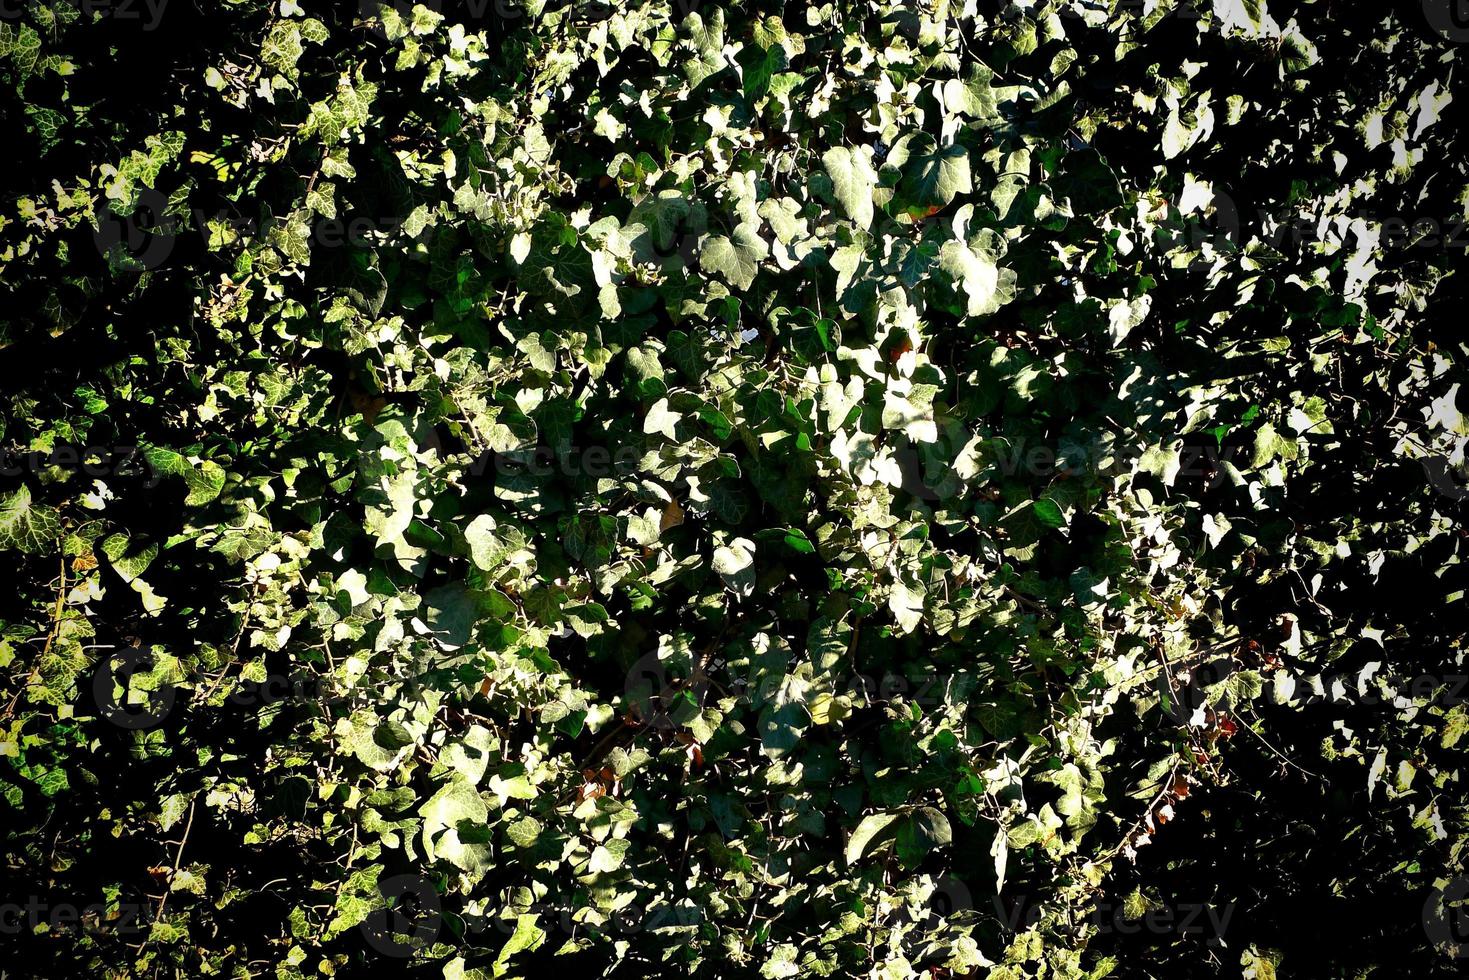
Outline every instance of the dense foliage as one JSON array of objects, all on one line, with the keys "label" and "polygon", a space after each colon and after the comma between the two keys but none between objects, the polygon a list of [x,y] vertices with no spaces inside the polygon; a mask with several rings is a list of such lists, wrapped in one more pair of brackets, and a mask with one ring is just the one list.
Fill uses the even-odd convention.
[{"label": "dense foliage", "polygon": [[10,976],[540,977],[555,974],[719,977],[1388,977],[1456,976],[1469,943],[1455,903],[1469,895],[1463,519],[1466,204],[1465,23],[1457,0],[1348,5],[1322,0],[695,3],[299,3],[289,0],[15,4],[0,17],[0,108],[8,136],[0,217],[0,541],[12,585],[0,598],[0,920]]}]

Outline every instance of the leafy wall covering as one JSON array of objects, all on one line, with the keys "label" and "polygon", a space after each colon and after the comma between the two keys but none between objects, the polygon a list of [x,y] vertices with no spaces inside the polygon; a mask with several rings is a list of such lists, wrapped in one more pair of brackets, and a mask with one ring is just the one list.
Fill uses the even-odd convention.
[{"label": "leafy wall covering", "polygon": [[17,977],[593,977],[1454,977],[1469,954],[1464,664],[1466,203],[1465,56],[1469,25],[1457,0],[1355,5],[1327,0],[699,3],[81,1],[19,5],[0,16],[5,195],[0,204],[0,545],[11,585],[0,596],[0,923]]}]

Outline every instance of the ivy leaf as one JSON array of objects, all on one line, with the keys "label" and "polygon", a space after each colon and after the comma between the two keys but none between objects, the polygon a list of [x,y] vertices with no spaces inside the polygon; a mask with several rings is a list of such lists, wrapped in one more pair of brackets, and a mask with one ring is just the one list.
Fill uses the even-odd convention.
[{"label": "ivy leaf", "polygon": [[755,543],[747,538],[735,538],[726,545],[716,548],[713,554],[712,564],[713,570],[723,578],[727,587],[739,595],[749,595],[753,589],[755,577],[754,566]]},{"label": "ivy leaf", "polygon": [[515,929],[498,954],[496,960],[497,976],[516,954],[537,949],[544,943],[547,933],[537,925],[539,914],[522,914],[517,917]]},{"label": "ivy leaf", "polygon": [[489,844],[479,839],[482,835],[476,828],[484,828],[488,815],[488,809],[476,790],[467,780],[456,777],[437,791],[418,811],[423,819],[422,840],[425,852],[430,860],[441,859],[462,870],[470,881],[477,881],[491,866],[492,850]]},{"label": "ivy leaf", "polygon": [[862,819],[848,840],[846,851],[846,860],[848,865],[854,864],[876,846],[893,837],[897,831],[895,824],[901,814],[895,811],[869,815]]},{"label": "ivy leaf", "polygon": [[860,228],[867,229],[872,223],[874,216],[873,193],[879,177],[871,165],[867,148],[833,147],[822,155],[822,164],[831,181],[834,196],[846,215]]},{"label": "ivy leaf", "polygon": [[735,575],[750,567],[753,562],[754,543],[745,538],[737,538],[728,545],[717,548],[713,557],[713,568],[719,574],[726,577]]},{"label": "ivy leaf", "polygon": [[889,608],[903,633],[911,633],[921,624],[926,598],[926,592],[920,583],[908,583],[898,579],[893,582],[889,599]]},{"label": "ivy leaf", "polygon": [[765,980],[779,980],[800,975],[801,969],[798,961],[799,949],[790,943],[782,943],[772,949],[769,958],[761,965],[760,976]]},{"label": "ivy leaf", "polygon": [[150,544],[129,554],[131,542],[130,536],[124,533],[112,534],[102,542],[99,549],[109,560],[117,574],[126,582],[131,583],[145,572],[159,553],[159,547],[157,543]]},{"label": "ivy leaf", "polygon": [[23,485],[15,491],[0,500],[0,549],[15,550],[30,554],[45,554],[60,535],[61,527],[59,513],[52,508],[33,503],[29,488]]},{"label": "ivy leaf", "polygon": [[588,864],[588,871],[592,873],[607,873],[616,870],[621,867],[629,848],[629,842],[624,839],[614,839],[594,848]]},{"label": "ivy leaf", "polygon": [[497,774],[491,777],[488,783],[489,790],[497,796],[502,806],[510,799],[527,800],[534,800],[539,793],[536,788],[524,774],[512,775],[507,778]]},{"label": "ivy leaf", "polygon": [[1034,504],[1034,514],[1042,526],[1051,529],[1058,529],[1064,525],[1065,519],[1059,506],[1050,497],[1043,497],[1036,500]]},{"label": "ivy leaf", "polygon": [[456,650],[469,642],[474,627],[480,618],[478,597],[470,590],[458,583],[451,583],[430,591],[425,595],[424,602],[427,613],[427,622],[437,642],[447,650]]},{"label": "ivy leaf", "polygon": [[1007,545],[1017,548],[1024,548],[1040,540],[1047,531],[1061,527],[1064,520],[1057,505],[1046,497],[1020,504],[1005,516],[1001,524],[1008,534]]},{"label": "ivy leaf", "polygon": [[670,410],[668,398],[661,398],[651,406],[643,421],[643,433],[648,434],[661,434],[670,440],[677,440],[676,424],[683,417],[680,413]]},{"label": "ivy leaf", "polygon": [[532,817],[524,817],[511,824],[506,830],[507,837],[517,846],[523,848],[531,848],[536,844],[543,828],[541,823]]},{"label": "ivy leaf", "polygon": [[892,165],[903,167],[903,177],[899,189],[907,202],[921,206],[946,206],[959,195],[969,193],[973,190],[968,149],[960,145],[952,144],[940,147],[927,133],[920,133],[895,147],[889,161]]},{"label": "ivy leaf", "polygon": [[760,716],[758,727],[761,738],[761,750],[767,756],[774,759],[782,758],[798,746],[802,735],[810,725],[811,719],[809,712],[803,705],[782,697],[763,710]]},{"label": "ivy leaf", "polygon": [[952,831],[947,817],[934,807],[920,807],[905,818],[899,826],[896,837],[897,853],[904,866],[909,868],[916,867],[929,852],[937,847],[949,845],[952,840]]},{"label": "ivy leaf", "polygon": [[976,68],[967,80],[952,78],[945,81],[942,89],[945,106],[951,111],[983,123],[997,122],[1002,118],[997,110],[997,100],[990,84],[991,76],[988,69]]},{"label": "ivy leaf", "polygon": [[749,290],[759,270],[759,265],[769,254],[769,247],[759,235],[756,226],[742,222],[734,231],[732,238],[721,235],[710,236],[702,245],[700,263],[704,270],[721,275],[733,286],[741,290]]},{"label": "ivy leaf", "polygon": [[191,467],[183,474],[188,490],[184,503],[189,506],[198,506],[216,499],[222,490],[226,479],[226,474],[223,468],[213,461],[204,460],[196,467]]},{"label": "ivy leaf", "polygon": [[1000,271],[995,261],[988,254],[973,249],[963,241],[951,240],[944,243],[939,252],[939,267],[963,292],[967,299],[967,311],[970,316],[980,316],[994,311],[998,306],[997,300],[1000,296]]},{"label": "ivy leaf", "polygon": [[473,519],[465,529],[464,536],[470,550],[471,559],[477,568],[488,572],[496,570],[506,551],[495,534],[497,523],[491,515],[479,515]]},{"label": "ivy leaf", "polygon": [[1293,460],[1297,458],[1299,451],[1296,439],[1280,435],[1274,425],[1268,422],[1261,425],[1256,431],[1251,462],[1252,468],[1258,469],[1276,459]]}]

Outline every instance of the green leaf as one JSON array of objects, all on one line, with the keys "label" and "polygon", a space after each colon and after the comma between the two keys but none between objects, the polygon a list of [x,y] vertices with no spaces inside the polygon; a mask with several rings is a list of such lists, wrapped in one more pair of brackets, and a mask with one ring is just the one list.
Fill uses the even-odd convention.
[{"label": "green leaf", "polygon": [[700,266],[707,271],[721,275],[733,286],[740,290],[746,290],[751,287],[759,270],[759,265],[769,254],[769,247],[760,237],[756,226],[749,224],[741,224],[735,230],[732,238],[721,235],[710,236],[701,246]]},{"label": "green leaf", "polygon": [[654,403],[644,418],[643,423],[643,433],[648,434],[660,433],[670,440],[677,440],[676,425],[682,417],[680,413],[670,410],[668,399],[664,398]]},{"label": "green leaf", "polygon": [[532,817],[525,817],[511,824],[506,831],[507,837],[516,845],[523,848],[529,848],[534,846],[538,840],[543,828],[541,823]]},{"label": "green leaf", "polygon": [[713,569],[724,581],[726,588],[738,595],[747,596],[753,591],[756,571],[754,564],[755,544],[746,538],[737,538],[714,550],[712,565]]},{"label": "green leaf", "polygon": [[957,195],[970,193],[973,189],[968,150],[963,146],[951,144],[939,148],[927,134],[921,134],[900,148],[896,146],[890,162],[903,166],[903,178],[899,188],[908,202],[924,206],[945,206],[952,202]]},{"label": "green leaf", "polygon": [[755,547],[753,542],[742,538],[737,538],[728,545],[717,548],[713,556],[713,568],[716,573],[726,577],[737,575],[752,565]]},{"label": "green leaf", "polygon": [[418,813],[423,818],[422,841],[429,860],[444,860],[464,872],[472,880],[477,880],[492,866],[492,849],[489,844],[477,839],[481,836],[476,828],[484,828],[489,810],[472,785],[461,777],[455,777],[423,804]]},{"label": "green leaf", "polygon": [[497,796],[503,806],[509,799],[534,800],[538,795],[536,788],[524,774],[503,778],[498,775],[491,776],[488,785],[489,790]]},{"label": "green leaf", "polygon": [[933,848],[949,845],[952,841],[952,831],[948,820],[943,813],[931,807],[920,807],[903,819],[899,826],[896,837],[897,854],[905,867],[916,867]]},{"label": "green leaf", "polygon": [[874,217],[873,193],[877,185],[878,175],[871,165],[868,150],[864,148],[832,147],[822,157],[822,164],[831,181],[835,198],[845,213],[859,228],[866,229],[871,225]]},{"label": "green leaf", "polygon": [[848,839],[846,850],[846,860],[848,865],[854,864],[876,846],[896,835],[897,830],[895,823],[901,815],[900,812],[893,811],[874,814],[864,817]]},{"label": "green leaf", "polygon": [[484,571],[495,571],[504,557],[505,551],[495,533],[498,524],[491,515],[483,514],[474,518],[465,529],[464,534],[466,542],[469,546],[471,559],[476,566]]},{"label": "green leaf", "polygon": [[480,618],[480,599],[476,594],[458,583],[451,583],[429,591],[424,598],[428,624],[432,631],[436,642],[445,649],[453,650],[463,647],[471,638],[474,627]]},{"label": "green leaf", "polygon": [[606,873],[617,870],[621,866],[629,848],[629,842],[624,839],[613,839],[595,848],[589,860],[588,871],[592,873]]},{"label": "green leaf", "polygon": [[939,252],[939,267],[965,295],[967,312],[971,316],[980,316],[993,312],[1009,299],[1002,280],[1001,271],[993,258],[986,252],[974,249],[962,241],[951,240],[944,243]]},{"label": "green leaf", "polygon": [[1261,425],[1256,431],[1251,462],[1251,468],[1260,468],[1276,459],[1293,460],[1297,458],[1299,451],[1296,439],[1280,435],[1273,424],[1267,422]]},{"label": "green leaf", "polygon": [[1036,500],[1034,504],[1034,513],[1038,521],[1045,527],[1055,529],[1062,527],[1066,521],[1059,506],[1048,497],[1043,497]]},{"label": "green leaf", "polygon": [[52,508],[33,503],[30,490],[24,485],[0,500],[0,549],[15,550],[31,554],[45,554],[60,535],[61,527],[59,513]]},{"label": "green leaf", "polygon": [[223,468],[212,461],[204,460],[196,468],[191,466],[183,474],[188,490],[184,503],[189,506],[199,506],[214,500],[219,496],[225,483],[226,474]]},{"label": "green leaf", "polygon": [[496,957],[496,966],[503,967],[509,963],[511,958],[519,952],[532,951],[544,943],[547,933],[537,925],[539,914],[522,914],[517,917],[515,929]]}]

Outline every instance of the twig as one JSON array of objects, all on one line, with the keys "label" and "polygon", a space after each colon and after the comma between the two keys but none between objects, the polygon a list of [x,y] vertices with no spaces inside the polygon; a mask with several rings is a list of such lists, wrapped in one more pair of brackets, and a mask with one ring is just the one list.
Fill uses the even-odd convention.
[{"label": "twig", "polygon": [[1309,776],[1318,779],[1325,779],[1321,775],[1304,768],[1286,756],[1267,741],[1263,736],[1256,732],[1250,724],[1245,724],[1241,726],[1255,737],[1273,754],[1286,764]]},{"label": "twig", "polygon": [[1006,586],[1005,591],[1008,596],[1021,604],[1037,612],[1049,614],[1050,610],[1042,603],[1030,597],[1026,596],[1010,586]]},{"label": "twig", "polygon": [[[192,828],[197,802],[197,795],[191,800],[188,817],[185,828],[177,849],[169,878],[154,918],[155,923],[161,922],[171,891],[173,874],[176,874],[179,869],[183,852]],[[155,968],[155,978],[157,975],[157,968]]]},{"label": "twig", "polygon": [[1180,766],[1179,762],[1175,761],[1170,773],[1163,783],[1163,787],[1146,808],[1142,817],[1138,818],[1132,825],[1119,843],[1104,856],[1103,860],[1111,860],[1131,841],[1138,829],[1144,826],[1146,821],[1151,819],[1156,808],[1170,793],[1175,783]]},{"label": "twig", "polygon": [[57,598],[53,612],[52,623],[45,642],[41,659],[37,662],[6,708],[3,717],[8,719],[15,709],[22,694],[38,677],[41,664],[49,653],[54,641],[59,634],[66,593],[65,557],[60,558],[60,574]]}]

